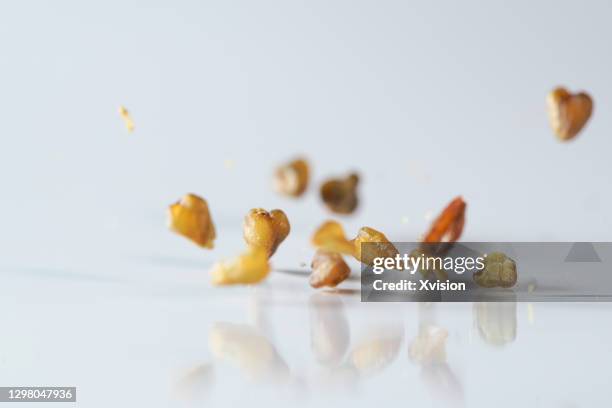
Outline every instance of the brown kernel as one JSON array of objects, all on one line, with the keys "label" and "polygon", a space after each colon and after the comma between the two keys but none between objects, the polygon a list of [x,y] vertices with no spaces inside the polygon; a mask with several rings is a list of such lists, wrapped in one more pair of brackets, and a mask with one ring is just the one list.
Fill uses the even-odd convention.
[{"label": "brown kernel", "polygon": [[168,224],[170,229],[186,237],[202,247],[210,249],[214,248],[214,240],[216,236],[215,228],[212,220],[206,200],[194,194],[187,194],[177,202],[171,205],[168,210]]},{"label": "brown kernel", "polygon": [[264,249],[268,257],[272,256],[280,244],[288,235],[290,231],[290,224],[284,212],[280,209],[276,209],[269,212],[260,208],[256,208],[250,210],[244,219],[243,228],[243,235],[246,242],[250,247],[258,247]]},{"label": "brown kernel", "polygon": [[429,231],[423,239],[423,243],[455,242],[460,238],[465,222],[465,214],[466,204],[462,197],[458,196],[449,203],[448,205],[433,223]]},{"label": "brown kernel", "polygon": [[490,288],[496,287],[509,288],[515,285],[517,281],[517,277],[516,262],[501,252],[493,252],[484,258],[484,268],[474,273],[473,278],[476,283],[481,287]]},{"label": "brown kernel", "polygon": [[590,118],[593,108],[593,103],[592,99],[588,94],[583,92],[574,94],[569,93],[565,88],[559,87],[549,93],[547,97],[548,112],[550,124],[556,136],[562,141],[566,141],[575,137],[581,130]]},{"label": "brown kernel", "polygon": [[214,265],[211,271],[212,279],[212,283],[216,285],[243,284],[251,284],[258,283],[264,279],[268,274],[270,270],[267,254],[262,248],[251,248],[246,252],[231,260],[219,262]]},{"label": "brown kernel", "polygon": [[289,163],[281,166],[276,170],[274,178],[274,187],[276,191],[282,194],[294,197],[298,197],[302,195],[307,188],[309,181],[309,167],[307,161],[303,159],[297,159]]},{"label": "brown kernel", "polygon": [[356,208],[358,204],[358,199],[356,190],[359,180],[357,173],[353,173],[344,179],[333,179],[329,180],[322,185],[320,189],[321,198],[325,204],[332,212],[340,214],[351,214]]},{"label": "brown kernel", "polygon": [[319,288],[325,286],[334,287],[346,279],[350,274],[350,269],[340,254],[321,250],[318,250],[315,255],[312,262],[312,272],[309,279],[310,285],[314,288]]}]

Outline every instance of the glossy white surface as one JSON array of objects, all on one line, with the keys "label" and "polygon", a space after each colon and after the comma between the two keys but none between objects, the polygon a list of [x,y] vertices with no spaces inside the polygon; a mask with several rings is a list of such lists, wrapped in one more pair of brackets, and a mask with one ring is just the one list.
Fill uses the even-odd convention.
[{"label": "glossy white surface", "polygon": [[[265,283],[256,287],[212,288],[208,282],[206,263],[196,259],[201,250],[168,233],[169,250],[151,243],[151,258],[128,250],[118,259],[113,251],[98,259],[87,254],[86,245],[76,245],[72,259],[90,263],[91,268],[75,267],[3,267],[0,304],[6,329],[0,343],[0,383],[8,385],[77,385],[79,406],[235,406],[239,404],[258,406],[304,405],[309,406],[368,406],[375,404],[431,406],[530,406],[553,407],[605,406],[609,395],[610,327],[606,322],[612,309],[608,304],[470,304],[360,304],[357,279],[353,278],[338,292],[315,291],[308,287],[306,276],[275,271]],[[173,259],[168,255],[175,244],[181,248]],[[409,352],[419,344],[430,352]],[[136,246],[148,247],[147,239]],[[289,244],[282,252],[292,252]]]}]

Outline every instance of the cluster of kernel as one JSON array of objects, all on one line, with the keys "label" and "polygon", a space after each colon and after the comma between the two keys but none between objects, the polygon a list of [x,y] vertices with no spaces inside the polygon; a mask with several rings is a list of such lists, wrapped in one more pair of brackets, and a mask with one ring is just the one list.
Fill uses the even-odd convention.
[{"label": "cluster of kernel", "polygon": [[[235,284],[255,284],[265,279],[270,270],[269,259],[290,232],[290,225],[287,217],[282,210],[276,209],[269,212],[263,209],[257,208],[249,211],[244,220],[243,233],[247,247],[245,252],[233,259],[220,262],[214,265],[211,272],[213,283],[218,285]],[[187,194],[179,201],[169,207],[169,228],[205,248],[213,249],[216,236],[214,226],[206,200],[193,194]]]},{"label": "cluster of kernel", "polygon": [[[336,286],[348,278],[351,270],[341,255],[350,256],[362,263],[371,265],[377,257],[392,258],[399,253],[383,232],[367,226],[361,228],[353,239],[348,239],[341,224],[336,221],[325,221],[313,234],[311,242],[317,249],[311,264],[310,285],[315,288]],[[243,235],[247,248],[242,254],[233,259],[216,263],[211,270],[213,283],[218,285],[235,284],[252,284],[260,282],[267,277],[271,269],[269,261],[279,246],[287,237],[291,230],[289,221],[285,213],[279,209],[269,211],[259,208],[249,210],[243,221]],[[213,249],[216,234],[215,229],[206,200],[193,194],[187,194],[180,200],[169,207],[169,227],[204,248]],[[445,250],[443,246],[457,241],[463,232],[466,204],[460,196],[450,202],[434,222],[422,241],[428,246],[416,249],[412,256],[417,256],[420,251],[431,251],[432,244],[439,245],[435,251]],[[508,288],[514,286],[517,280],[516,263],[502,253],[493,253],[485,258],[484,268],[474,273],[474,280],[478,285],[486,288],[495,287]],[[432,273],[439,279],[444,279],[444,271],[421,270],[424,277]]]},{"label": "cluster of kernel", "polygon": [[[350,275],[350,269],[341,255],[348,255],[365,264],[371,264],[375,257],[394,257],[397,250],[382,232],[369,227],[362,227],[354,239],[347,239],[341,224],[335,221],[327,221],[316,230],[312,238],[312,244],[318,249],[311,264],[310,284],[314,287],[335,287]],[[212,270],[212,279],[215,284],[249,284],[261,282],[271,270],[269,260],[290,232],[290,223],[285,213],[279,209],[268,211],[255,207],[244,218],[243,231],[247,249],[234,259],[217,263]],[[559,86],[548,94],[547,100],[549,120],[552,130],[561,141],[571,140],[584,128],[593,111],[593,100],[586,92],[572,93]],[[188,194],[169,207],[169,228],[204,248],[213,249],[216,232],[206,200],[194,194]],[[444,251],[448,246],[460,238],[465,222],[466,203],[461,197],[456,197],[435,220],[423,240],[431,250],[433,244],[437,245],[436,252]],[[332,213],[343,215],[354,213],[359,203],[358,191],[359,175],[351,172],[344,178],[330,178],[322,183],[319,190],[321,200]],[[487,288],[496,287],[509,288],[517,283],[516,263],[501,252],[488,255],[483,269],[476,272],[473,277],[478,285]],[[308,162],[301,157],[278,167],[274,174],[274,189],[281,194],[292,197],[301,197],[308,189],[311,173]],[[130,133],[134,130],[134,122],[127,108],[120,106],[119,113]],[[422,271],[423,275],[427,276],[432,273],[440,279],[444,279],[444,271]],[[418,248],[412,255],[416,255],[423,248]]]}]

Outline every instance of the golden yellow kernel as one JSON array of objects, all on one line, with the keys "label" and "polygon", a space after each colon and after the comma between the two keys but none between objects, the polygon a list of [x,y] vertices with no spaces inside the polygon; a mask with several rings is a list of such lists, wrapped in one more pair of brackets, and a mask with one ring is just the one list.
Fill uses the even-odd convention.
[{"label": "golden yellow kernel", "polygon": [[350,274],[350,268],[343,259],[341,255],[337,253],[318,250],[315,255],[312,262],[312,272],[309,279],[310,285],[314,288],[319,288],[325,286],[330,287],[334,287],[346,279]]},{"label": "golden yellow kernel", "polygon": [[288,219],[282,210],[276,209],[269,212],[260,208],[256,208],[250,210],[244,219],[243,228],[243,235],[246,242],[250,247],[256,247],[264,249],[268,257],[272,256],[280,244],[288,235],[290,231],[290,225]]},{"label": "golden yellow kernel", "polygon": [[315,232],[311,241],[315,247],[331,252],[335,252],[353,256],[355,256],[355,249],[353,243],[347,239],[343,228],[340,223],[333,221],[325,221]]},{"label": "golden yellow kernel", "polygon": [[509,288],[515,285],[517,280],[517,272],[515,262],[504,254],[500,252],[493,252],[484,258],[484,268],[474,273],[473,278],[476,283],[481,287],[490,288],[496,287]]},{"label": "golden yellow kernel", "polygon": [[134,131],[135,126],[130,114],[128,110],[124,106],[120,106],[119,111],[119,113],[124,122],[127,129],[130,133]]},{"label": "golden yellow kernel", "polygon": [[399,253],[393,245],[382,232],[381,232],[369,227],[362,227],[358,232],[357,237],[351,241],[353,244],[355,252],[355,258],[361,262],[370,265],[374,264],[374,259],[380,257],[390,258],[394,257]]},{"label": "golden yellow kernel", "polygon": [[170,229],[186,237],[202,247],[210,249],[214,248],[214,241],[216,237],[215,229],[206,200],[194,194],[187,194],[178,201],[170,206],[168,212],[168,225]]},{"label": "golden yellow kernel", "polygon": [[[369,227],[362,227],[359,231],[356,237],[352,240],[348,240],[341,225],[335,221],[327,221],[317,229],[312,239],[312,243],[315,247],[330,252],[335,252],[349,255],[361,262],[371,265],[375,257],[395,257],[397,250],[391,243],[383,233]],[[362,252],[362,244],[372,244],[363,246],[364,252]]]},{"label": "golden yellow kernel", "polygon": [[270,267],[267,254],[262,248],[253,247],[246,252],[231,260],[218,262],[213,267],[211,271],[212,283],[216,285],[247,284],[253,284],[258,283],[265,279],[270,271]]},{"label": "golden yellow kernel", "polygon": [[321,186],[320,191],[321,197],[326,206],[334,213],[343,214],[351,214],[356,208],[358,204],[358,198],[356,190],[359,180],[357,173],[353,173],[344,179],[330,179]]},{"label": "golden yellow kernel", "polygon": [[276,191],[282,194],[294,197],[299,197],[304,193],[308,186],[309,180],[309,169],[308,162],[303,159],[297,159],[276,169],[274,180],[274,187]]},{"label": "golden yellow kernel", "polygon": [[593,100],[588,94],[583,92],[574,94],[569,93],[566,89],[559,87],[549,93],[547,98],[548,112],[550,124],[556,136],[562,141],[570,140],[578,134],[590,118],[593,108]]}]

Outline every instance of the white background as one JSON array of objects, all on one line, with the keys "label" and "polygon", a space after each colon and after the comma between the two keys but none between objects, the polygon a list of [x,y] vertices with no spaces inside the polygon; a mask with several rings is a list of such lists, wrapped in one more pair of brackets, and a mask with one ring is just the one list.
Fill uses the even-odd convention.
[{"label": "white background", "polygon": [[[131,403],[175,405],[173,386],[183,371],[200,363],[219,366],[206,343],[215,321],[240,322],[255,289],[280,334],[274,338],[296,382],[318,366],[309,354],[309,299],[313,292],[301,278],[275,275],[261,288],[212,289],[206,280],[209,263],[241,250],[241,218],[251,207],[284,208],[294,230],[273,261],[277,267],[294,268],[310,260],[309,234],[329,215],[320,205],[315,188],[322,179],[357,169],[362,175],[360,211],[343,221],[351,235],[362,225],[376,227],[396,241],[416,239],[429,225],[428,215],[435,214],[454,196],[462,194],[469,205],[464,240],[533,241],[609,241],[612,227],[609,152],[611,147],[612,63],[610,52],[612,4],[606,1],[422,2],[386,1],[109,1],[19,1],[0,4],[0,300],[6,327],[0,343],[1,385],[77,385],[82,406],[117,405],[103,384],[114,385]],[[477,406],[503,396],[501,403],[535,406],[592,406],[603,403],[608,385],[609,330],[598,321],[610,317],[607,305],[537,305],[539,318],[527,320],[527,305],[518,305],[518,336],[502,351],[472,345],[472,305],[440,305],[440,323],[449,330],[449,361],[455,361],[464,389],[458,403]],[[334,395],[307,387],[301,394],[281,387],[291,401],[373,404],[381,398],[403,405],[431,400],[415,379],[419,369],[405,357],[419,320],[416,304],[370,309],[345,293],[349,320],[358,320],[363,308],[378,322],[381,315],[401,315],[406,328],[398,359],[390,369],[362,384],[363,395],[343,392]],[[208,199],[219,235],[214,252],[205,252],[165,230],[165,209],[187,191]],[[570,143],[558,143],[547,125],[545,95],[556,85],[589,92],[596,102],[593,116],[581,135]],[[274,166],[301,153],[313,167],[314,183],[304,200],[290,200],[275,195],[270,186]],[[252,388],[253,395],[234,392],[250,383],[221,363],[212,392],[215,404],[268,402],[280,392]],[[131,110],[137,129],[129,135],[117,113],[120,104]],[[498,363],[506,375],[496,384],[486,368]]]}]

